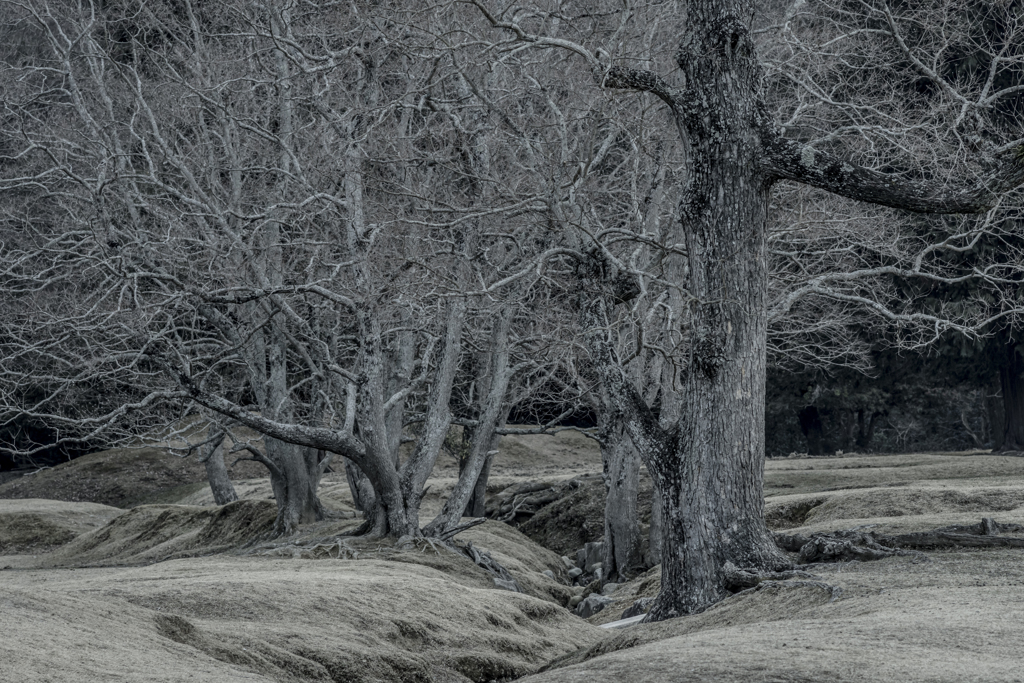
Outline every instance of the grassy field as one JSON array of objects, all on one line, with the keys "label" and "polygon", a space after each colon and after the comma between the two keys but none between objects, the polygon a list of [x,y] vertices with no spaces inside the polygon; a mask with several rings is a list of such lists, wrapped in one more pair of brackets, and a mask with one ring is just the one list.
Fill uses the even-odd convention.
[{"label": "grassy field", "polygon": [[[0,671],[11,681],[454,681],[724,681],[1024,681],[1019,635],[1024,630],[1024,549],[953,549],[911,553],[874,562],[848,562],[814,565],[815,580],[770,586],[731,597],[700,615],[619,630],[601,629],[637,598],[657,593],[658,568],[618,588],[613,605],[585,621],[562,607],[573,594],[558,556],[507,525],[491,521],[460,536],[504,564],[524,589],[522,595],[495,588],[492,577],[465,557],[420,541],[399,547],[378,541],[337,540],[337,533],[358,523],[343,477],[329,474],[323,486],[323,500],[337,515],[291,539],[271,539],[267,533],[275,512],[266,478],[250,477],[236,483],[243,501],[217,509],[196,477],[162,475],[165,485],[147,489],[144,478],[182,465],[149,448],[145,467],[134,466],[121,451],[97,455],[0,486],[0,629]],[[775,459],[766,463],[766,512],[773,528],[801,534],[857,528],[902,534],[991,519],[1024,525],[1024,458],[977,453]],[[493,489],[529,479],[556,480],[600,472],[600,459],[591,441],[572,433],[557,436],[508,438],[495,465]],[[458,471],[446,460],[432,479],[423,517],[440,508]]]}]

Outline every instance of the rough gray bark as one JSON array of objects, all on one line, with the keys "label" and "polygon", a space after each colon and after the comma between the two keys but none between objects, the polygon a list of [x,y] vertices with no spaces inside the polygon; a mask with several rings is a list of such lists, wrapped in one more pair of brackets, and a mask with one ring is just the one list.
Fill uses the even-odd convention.
[{"label": "rough gray bark", "polygon": [[220,433],[220,438],[209,445],[207,453],[201,460],[204,464],[207,477],[216,505],[224,505],[238,500],[237,494],[233,486],[224,461],[223,452],[224,435]]},{"label": "rough gray bark", "polygon": [[602,563],[602,578],[609,581],[616,577],[624,581],[643,569],[642,544],[638,505],[640,457],[621,424],[616,420],[601,431],[603,441],[601,449],[606,490],[605,510],[604,555]]},{"label": "rough gray bark", "polygon": [[648,551],[644,559],[647,566],[661,565],[664,540],[664,499],[655,485],[652,489],[652,504],[651,521],[648,536]]},{"label": "rough gray bark", "polygon": [[486,513],[486,489],[490,470],[493,459],[496,454],[500,439],[500,435],[495,435],[477,479],[472,491],[470,499],[463,514],[464,517],[471,517],[475,518],[484,517]]},{"label": "rough gray bark", "polygon": [[375,501],[375,497],[372,486],[365,474],[361,471],[357,465],[345,457],[344,462],[346,477],[355,508],[366,516],[373,508]]}]

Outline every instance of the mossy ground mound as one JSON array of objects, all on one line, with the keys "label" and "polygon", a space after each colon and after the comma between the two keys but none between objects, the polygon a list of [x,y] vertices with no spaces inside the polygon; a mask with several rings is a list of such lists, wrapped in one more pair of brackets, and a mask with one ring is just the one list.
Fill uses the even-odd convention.
[{"label": "mossy ground mound", "polygon": [[173,505],[149,505],[136,507],[118,516],[102,527],[77,537],[53,552],[40,558],[41,566],[64,567],[139,564],[157,562],[172,558],[206,555],[237,549],[271,535],[277,507],[272,501],[242,500],[222,507],[197,507]]},{"label": "mossy ground mound", "polygon": [[918,557],[896,557],[876,562],[823,565],[813,569],[827,583],[844,589],[842,595],[833,602],[830,591],[814,586],[775,587],[729,598],[701,614],[614,632],[609,639],[558,662],[560,667],[523,679],[524,683],[627,683],[788,681],[871,682],[922,681],[949,683],[968,681],[1005,682],[1020,681],[1019,634],[1024,627],[1024,568],[1020,551],[1000,550],[929,553],[927,562]]},{"label": "mossy ground mound", "polygon": [[[596,642],[605,635],[556,605],[526,595],[482,587],[452,574],[417,564],[368,559],[364,561],[304,560],[224,556],[170,561],[144,567],[6,572],[0,626],[8,636],[0,642],[0,656],[5,675],[19,681],[188,681],[205,682],[335,681],[349,683],[429,683],[501,680],[521,676],[537,669],[550,659]],[[60,647],[38,648],[39,642],[61,643]]]},{"label": "mossy ground mound", "polygon": [[[195,457],[179,458],[163,448],[148,447],[144,448],[120,448],[89,454],[51,468],[42,470],[28,476],[19,476],[0,485],[0,499],[38,498],[74,502],[89,502],[123,508],[144,504],[174,502],[207,486],[205,468]],[[238,479],[267,477],[266,469],[257,463],[241,462],[229,469],[231,476]]]},{"label": "mossy ground mound", "polygon": [[71,541],[81,534],[100,528],[125,511],[116,508],[92,503],[72,503],[42,499],[24,499],[20,500],[0,500],[0,554],[13,554],[46,552]]}]

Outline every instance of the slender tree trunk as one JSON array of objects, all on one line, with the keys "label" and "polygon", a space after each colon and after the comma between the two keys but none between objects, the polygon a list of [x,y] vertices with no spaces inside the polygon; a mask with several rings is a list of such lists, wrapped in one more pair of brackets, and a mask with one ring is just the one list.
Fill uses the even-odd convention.
[{"label": "slender tree trunk", "polygon": [[868,418],[866,409],[863,409],[858,412],[858,431],[855,443],[858,452],[866,453],[870,451],[871,445],[878,419],[882,414],[873,410]]},{"label": "slender tree trunk", "polygon": [[614,577],[626,579],[642,569],[643,563],[637,499],[639,484],[640,457],[618,419],[612,424],[603,429],[604,443],[601,448],[604,471],[604,482],[606,487],[604,549],[602,577],[610,581]]},{"label": "slender tree trunk", "polygon": [[464,517],[473,517],[475,518],[484,517],[486,513],[486,491],[491,465],[499,444],[500,439],[500,435],[495,435],[476,481],[469,501],[463,514]]},{"label": "slender tree trunk", "polygon": [[1003,437],[999,450],[1006,451],[1024,451],[1024,359],[1018,349],[1017,343],[1011,339],[1006,346],[1006,359],[1004,364],[1000,369],[1000,380],[1004,411]]},{"label": "slender tree trunk", "polygon": [[458,524],[480,477],[482,471],[496,443],[495,430],[508,414],[508,408],[504,403],[511,372],[509,365],[509,337],[511,322],[511,309],[505,306],[495,321],[490,344],[490,386],[474,431],[467,462],[452,492],[439,515],[424,528],[423,533],[428,536],[440,534]]},{"label": "slender tree trunk", "polygon": [[359,467],[349,460],[345,458],[345,467],[346,479],[353,499],[354,507],[359,511],[364,513],[365,518],[373,508],[375,504],[375,494],[369,480]]},{"label": "slender tree trunk", "polygon": [[1003,439],[1005,435],[1005,410],[1002,403],[1001,384],[1001,379],[997,376],[994,386],[990,391],[994,393],[986,397],[986,406],[989,422],[990,429],[991,447],[993,451],[999,451],[1002,449]]},{"label": "slender tree trunk", "polygon": [[798,412],[798,418],[801,429],[807,441],[807,453],[810,455],[822,455],[827,453],[824,438],[824,429],[819,412],[816,406],[811,405],[803,408]]},{"label": "slender tree trunk", "polygon": [[208,480],[216,505],[224,505],[238,500],[237,494],[234,488],[226,467],[223,456],[223,433],[221,439],[214,444],[211,444],[208,452],[202,460],[204,464]]},{"label": "slender tree trunk", "polygon": [[[486,515],[486,493],[490,472],[494,458],[499,454],[502,435],[498,434],[492,434],[491,441],[487,449],[487,453],[477,478],[469,501],[463,516],[478,518]],[[504,395],[501,396],[502,404],[494,424],[495,428],[506,424],[511,408],[509,404],[504,402]],[[486,407],[482,414],[487,414]],[[472,444],[469,452],[472,453]]]}]

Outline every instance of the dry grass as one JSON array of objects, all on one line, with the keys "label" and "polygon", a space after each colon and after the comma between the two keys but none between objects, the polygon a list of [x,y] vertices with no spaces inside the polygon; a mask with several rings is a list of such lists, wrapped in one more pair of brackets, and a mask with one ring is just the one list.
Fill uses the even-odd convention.
[{"label": "dry grass", "polygon": [[7,636],[0,643],[0,662],[6,681],[152,681],[332,681],[358,683],[487,681],[526,674],[551,658],[593,643],[603,635],[551,603],[462,581],[460,575],[406,562],[278,559],[222,556],[215,558],[174,560],[143,567],[65,570],[4,571],[5,594],[0,599],[0,622]]},{"label": "dry grass", "polygon": [[73,503],[43,499],[27,499],[14,501],[0,500],[0,553],[30,553],[45,552],[67,543],[82,534],[99,528],[125,512],[119,509],[92,503]]},{"label": "dry grass", "polygon": [[[171,502],[207,487],[204,466],[193,457],[181,458],[168,453],[165,449],[151,448],[121,448],[89,454],[49,469],[44,469],[28,476],[19,476],[0,485],[0,499],[42,498],[72,502],[89,502],[124,508],[150,503]],[[243,462],[230,469],[232,478],[261,478],[266,476],[266,469],[257,463]]]},{"label": "dry grass", "polygon": [[[528,595],[495,590],[490,576],[463,557],[422,542],[400,547],[364,540],[337,541],[336,534],[356,523],[343,476],[329,475],[322,496],[339,517],[308,528],[290,543],[267,539],[253,545],[274,515],[266,481],[239,482],[245,500],[224,508],[207,507],[209,492],[197,489],[182,497],[187,506],[140,506],[128,512],[24,500],[0,504],[0,543],[39,528],[40,541],[8,543],[9,548],[38,551],[80,534],[49,554],[0,556],[5,591],[0,599],[0,670],[9,680],[52,681],[490,681],[525,675],[554,659],[552,669],[520,680],[539,683],[685,681],[745,682],[892,681],[1022,681],[1018,636],[1024,629],[1024,551],[1010,549],[941,551],[874,562],[820,565],[812,569],[824,582],[843,589],[839,598],[816,586],[774,587],[733,597],[699,615],[609,633],[594,626],[617,618],[636,598],[657,593],[660,572],[656,569],[617,589],[616,603],[586,622],[561,609],[569,588],[540,574],[547,568],[561,575],[559,557],[510,527],[491,522],[461,535],[509,567]],[[772,527],[806,533],[872,525],[874,530],[893,534],[977,522],[982,517],[1024,524],[1024,459],[984,454],[919,454],[774,460],[766,463],[767,510]],[[581,436],[511,438],[496,464],[493,490],[521,480],[573,476],[600,468],[595,446]],[[442,463],[425,501],[424,518],[440,508],[454,481],[454,463]],[[581,523],[600,513],[599,500],[588,506]]]}]

